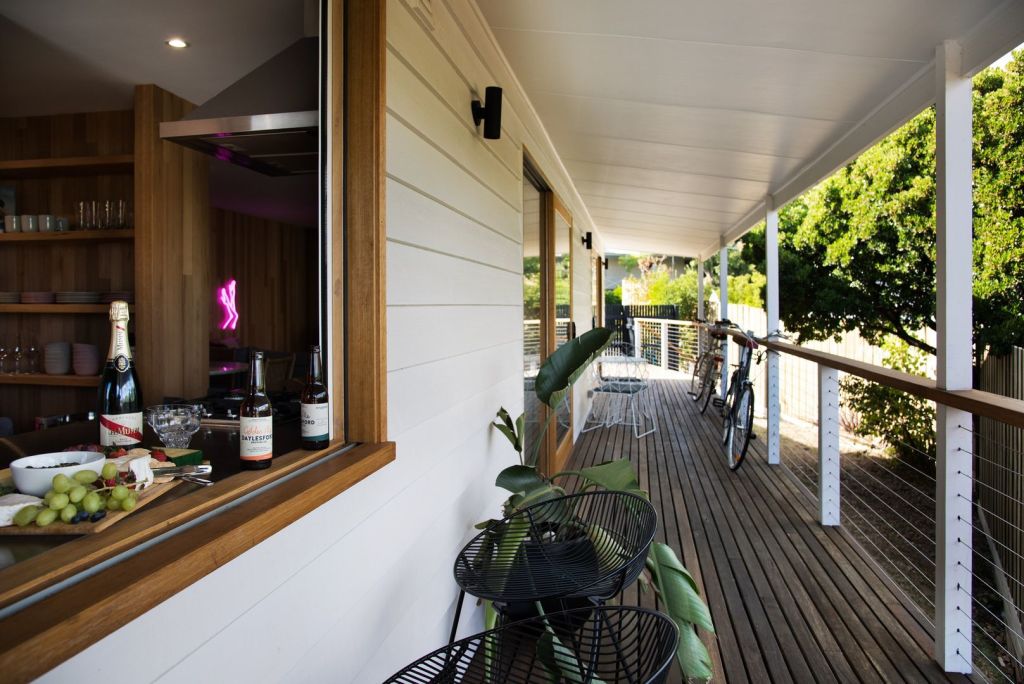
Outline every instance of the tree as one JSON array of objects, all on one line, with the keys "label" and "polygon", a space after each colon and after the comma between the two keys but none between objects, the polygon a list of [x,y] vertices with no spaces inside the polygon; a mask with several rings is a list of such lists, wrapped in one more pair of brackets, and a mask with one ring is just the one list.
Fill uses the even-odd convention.
[{"label": "tree", "polygon": [[[935,328],[935,112],[929,108],[895,131],[837,173],[780,210],[780,315],[786,328],[803,340],[837,337],[856,328],[871,343],[881,345],[889,334],[918,350],[935,353],[920,331]],[[991,68],[976,76],[974,86],[975,203],[974,208],[974,285],[975,336],[979,354],[986,348],[1002,354],[1012,345],[1024,345],[1024,67],[1018,52],[1006,72]],[[744,242],[744,260],[764,264],[764,224],[750,233]]]}]

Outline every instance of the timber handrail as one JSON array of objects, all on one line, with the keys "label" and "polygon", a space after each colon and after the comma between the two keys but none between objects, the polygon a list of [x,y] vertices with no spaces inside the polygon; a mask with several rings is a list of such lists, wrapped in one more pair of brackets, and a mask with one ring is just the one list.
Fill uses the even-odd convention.
[{"label": "timber handrail", "polygon": [[[1024,400],[1017,399],[975,389],[954,391],[939,388],[935,380],[891,369],[782,341],[755,336],[756,342],[768,349],[800,358],[905,392],[909,394],[1024,429]],[[744,333],[736,329],[726,331],[733,337],[743,337]],[[713,324],[683,321],[691,325],[708,328]]]}]

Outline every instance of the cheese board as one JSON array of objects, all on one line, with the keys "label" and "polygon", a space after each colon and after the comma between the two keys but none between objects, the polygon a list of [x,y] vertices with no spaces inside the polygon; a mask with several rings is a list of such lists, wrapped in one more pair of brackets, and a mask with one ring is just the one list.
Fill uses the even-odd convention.
[{"label": "cheese board", "polygon": [[[85,521],[73,524],[56,521],[44,527],[39,527],[33,524],[22,527],[11,525],[0,527],[0,536],[38,536],[71,535],[76,536],[92,534],[101,532],[125,517],[144,507],[172,489],[178,484],[179,480],[175,479],[168,482],[156,483],[138,493],[136,507],[131,511],[108,511],[104,517],[95,522]],[[2,469],[0,473],[0,487],[12,485],[13,480],[9,469]]]}]

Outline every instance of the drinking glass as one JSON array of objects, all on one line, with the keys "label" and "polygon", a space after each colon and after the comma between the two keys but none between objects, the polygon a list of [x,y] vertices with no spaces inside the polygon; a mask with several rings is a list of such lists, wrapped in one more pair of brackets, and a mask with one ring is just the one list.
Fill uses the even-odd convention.
[{"label": "drinking glass", "polygon": [[7,363],[8,357],[8,352],[6,346],[0,343],[0,373],[8,373]]},{"label": "drinking glass", "polygon": [[110,200],[105,200],[96,203],[97,207],[96,221],[95,221],[97,229],[107,229],[113,227],[114,209],[114,202]]},{"label": "drinking glass", "polygon": [[24,372],[28,374],[33,374],[38,372],[38,361],[39,355],[37,347],[33,344],[30,344],[25,354]]},{"label": "drinking glass", "polygon": [[13,358],[11,373],[18,374],[24,372],[22,371],[23,357],[21,347],[20,345],[15,345],[11,353]]},{"label": "drinking glass", "polygon": [[128,204],[127,200],[122,199],[114,201],[113,205],[112,227],[110,227],[121,229],[128,227]]},{"label": "drinking glass", "polygon": [[197,404],[167,404],[148,407],[145,412],[146,421],[157,435],[165,447],[174,448],[187,448],[191,438],[200,428],[201,412],[201,406]]},{"label": "drinking glass", "polygon": [[96,207],[96,201],[83,200],[76,203],[76,214],[78,229],[83,230],[87,230],[95,228]]}]

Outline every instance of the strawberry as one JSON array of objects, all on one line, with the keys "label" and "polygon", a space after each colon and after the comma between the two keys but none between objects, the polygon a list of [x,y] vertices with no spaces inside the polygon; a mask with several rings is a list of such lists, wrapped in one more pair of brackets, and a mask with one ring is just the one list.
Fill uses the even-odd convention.
[{"label": "strawberry", "polygon": [[161,462],[165,462],[168,461],[168,457],[163,451],[159,450],[153,450],[151,453],[151,457]]}]

